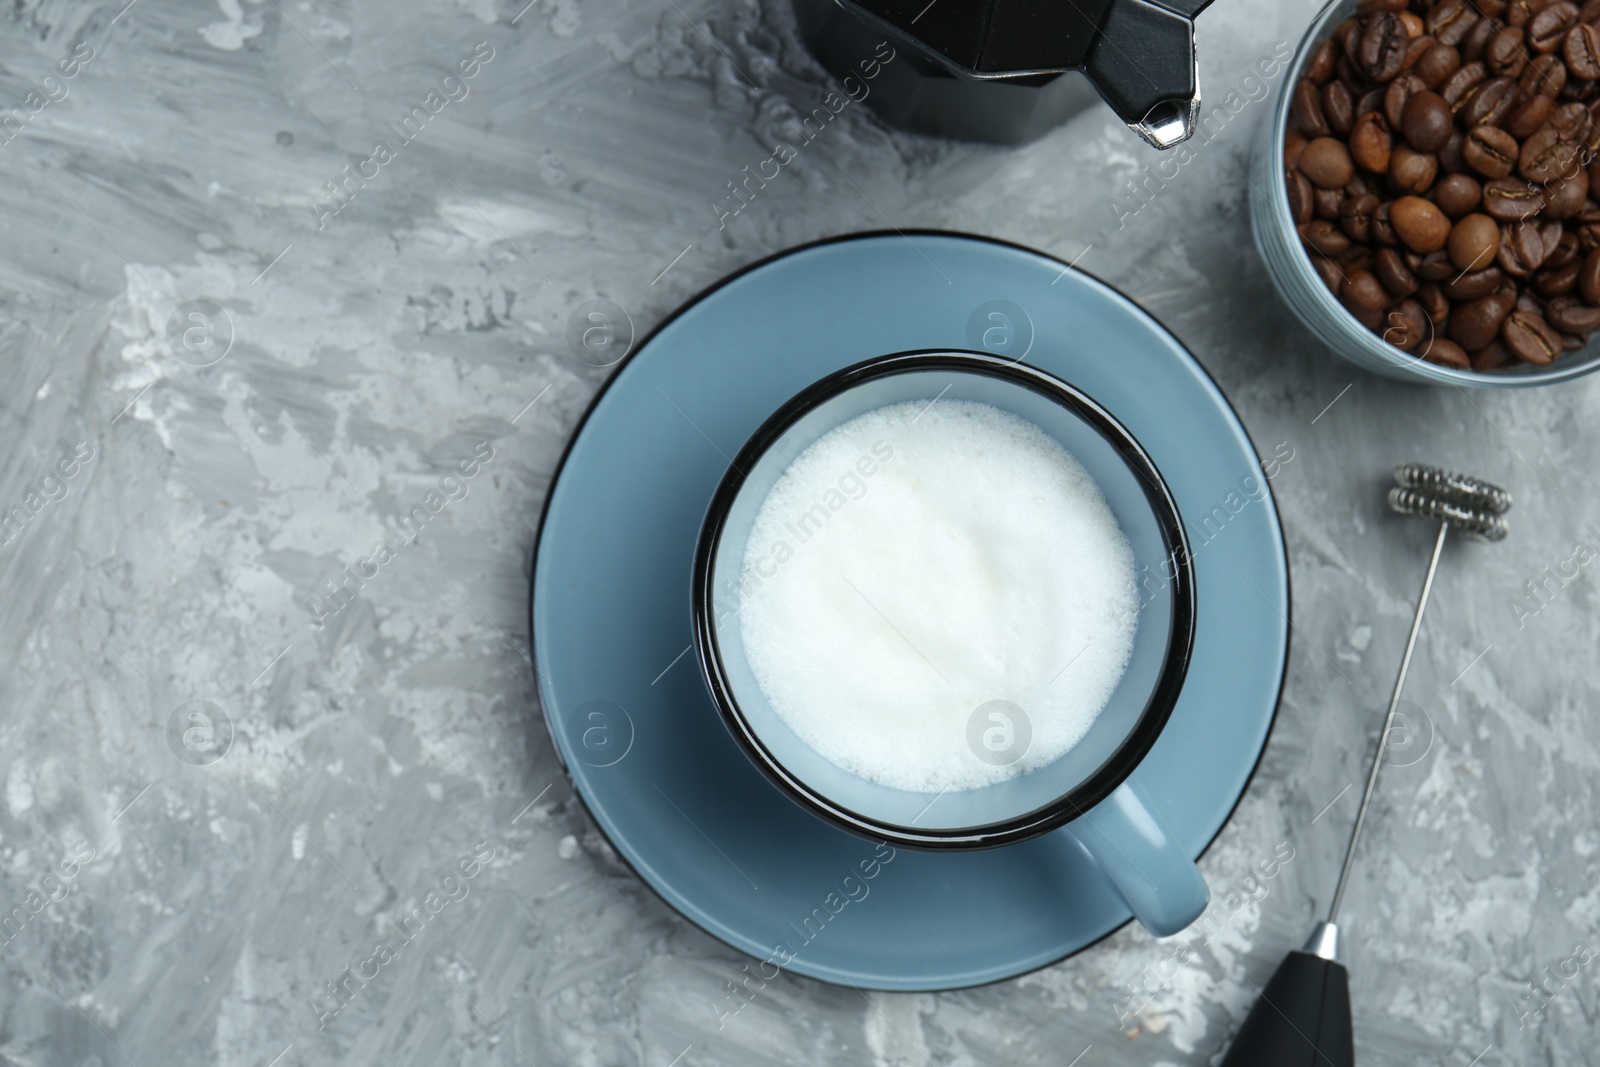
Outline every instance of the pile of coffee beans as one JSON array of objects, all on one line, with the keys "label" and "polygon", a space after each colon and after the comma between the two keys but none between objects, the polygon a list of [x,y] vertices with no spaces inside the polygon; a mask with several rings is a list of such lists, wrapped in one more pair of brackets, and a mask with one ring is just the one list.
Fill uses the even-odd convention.
[{"label": "pile of coffee beans", "polygon": [[1578,4],[1564,0],[1366,0],[1311,54],[1291,99],[1291,122],[1284,146],[1288,201],[1297,229],[1320,276],[1355,318],[1395,347],[1440,365],[1483,372],[1523,362],[1543,366],[1580,347],[1600,325],[1600,0]]}]

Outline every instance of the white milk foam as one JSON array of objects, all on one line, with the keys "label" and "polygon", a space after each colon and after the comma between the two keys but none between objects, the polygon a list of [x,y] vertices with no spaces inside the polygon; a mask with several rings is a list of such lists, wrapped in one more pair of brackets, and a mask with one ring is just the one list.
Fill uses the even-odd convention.
[{"label": "white milk foam", "polygon": [[[979,788],[1050,763],[1082,739],[1114,691],[1130,659],[1139,608],[1132,549],[1096,482],[1068,451],[1031,422],[987,404],[944,400],[899,403],[868,412],[837,426],[803,451],[777,481],[758,512],[742,565],[741,634],[753,676],[779,716],[822,756],[862,777],[891,787],[928,792]],[[979,758],[969,743],[968,723],[978,707],[995,699],[1015,703],[1031,722],[1032,741],[1023,758],[1004,767]]]}]

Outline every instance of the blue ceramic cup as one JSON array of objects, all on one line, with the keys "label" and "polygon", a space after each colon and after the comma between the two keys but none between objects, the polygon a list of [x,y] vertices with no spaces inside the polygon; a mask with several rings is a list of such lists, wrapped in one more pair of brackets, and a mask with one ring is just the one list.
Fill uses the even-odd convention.
[{"label": "blue ceramic cup", "polygon": [[[1159,937],[1175,933],[1199,917],[1209,899],[1206,883],[1136,779],[1136,769],[1163,729],[1182,687],[1194,638],[1195,594],[1188,540],[1171,495],[1147,454],[1125,428],[1084,394],[1043,371],[978,352],[908,352],[869,360],[828,376],[794,397],[761,426],[732,462],[713,498],[698,543],[693,581],[695,645],[704,678],[727,726],[746,754],[785,793],[817,816],[866,838],[929,851],[1007,846],[1059,829],[1062,847],[1082,847],[1143,924]],[[1085,737],[1056,760],[995,784],[969,790],[928,793],[892,788],[856,775],[825,758],[797,735],[769,705],[746,660],[738,621],[746,543],[762,502],[793,460],[826,432],[856,416],[889,404],[940,399],[983,402],[1029,420],[1065,447],[1095,478],[1131,545],[1142,598],[1132,652],[1124,676]],[[998,701],[974,712],[980,727],[1013,737],[1012,711]]]}]

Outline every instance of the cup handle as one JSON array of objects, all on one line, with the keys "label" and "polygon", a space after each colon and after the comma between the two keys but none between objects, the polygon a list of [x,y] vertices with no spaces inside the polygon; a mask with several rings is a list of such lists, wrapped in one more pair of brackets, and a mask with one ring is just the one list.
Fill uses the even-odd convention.
[{"label": "cup handle", "polygon": [[1159,938],[1175,934],[1196,920],[1209,904],[1209,889],[1193,860],[1180,845],[1144,789],[1131,779],[1125,781],[1109,796],[1063,829],[1080,843],[1142,925]]}]

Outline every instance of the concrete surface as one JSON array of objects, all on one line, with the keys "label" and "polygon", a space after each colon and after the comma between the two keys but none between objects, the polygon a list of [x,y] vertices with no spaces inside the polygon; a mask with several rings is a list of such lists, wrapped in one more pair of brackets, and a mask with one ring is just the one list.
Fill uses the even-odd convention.
[{"label": "concrete surface", "polygon": [[[1345,913],[1362,1064],[1593,1064],[1600,968],[1600,731],[1595,686],[1600,380],[1513,395],[1404,387],[1358,373],[1309,341],[1276,300],[1249,244],[1243,184],[1248,135],[1267,114],[1250,66],[1295,42],[1314,11],[1301,0],[1222,0],[1200,20],[1202,81],[1212,101],[1234,91],[1238,112],[1168,178],[1142,179],[1157,157],[1099,108],[1020,151],[941,143],[888,132],[853,104],[726,224],[728,184],[768,157],[787,120],[818,105],[832,84],[798,44],[786,0],[347,0],[19,1],[0,14],[0,107],[15,108],[0,144],[0,505],[26,515],[0,546],[1,892],[0,1063],[21,1065],[622,1064],[1211,1064],[1284,950],[1304,937],[1332,887],[1373,723],[1396,667],[1430,534],[1385,516],[1380,489],[1396,460],[1432,460],[1502,482],[1518,496],[1509,542],[1449,553],[1412,676],[1409,736],[1386,777]],[[746,961],[668,910],[620,865],[565,785],[539,720],[526,652],[526,576],[534,523],[561,447],[605,376],[567,346],[567,319],[586,300],[614,300],[642,332],[720,275],[797,241],[886,225],[959,228],[1024,242],[1077,262],[1135,295],[1184,339],[1229,392],[1263,451],[1293,449],[1275,483],[1291,546],[1298,632],[1280,722],[1253,789],[1203,865],[1222,908],[1209,928],[1162,943],[1129,928],[1081,957],[1013,982],[947,995],[865,995],[784,975],[719,1029],[713,1008]],[[420,903],[427,925],[375,957],[382,929]],[[348,605],[326,599],[324,582],[370,574]],[[420,503],[433,517],[414,541],[395,524]],[[479,450],[472,478],[448,476]]]}]

